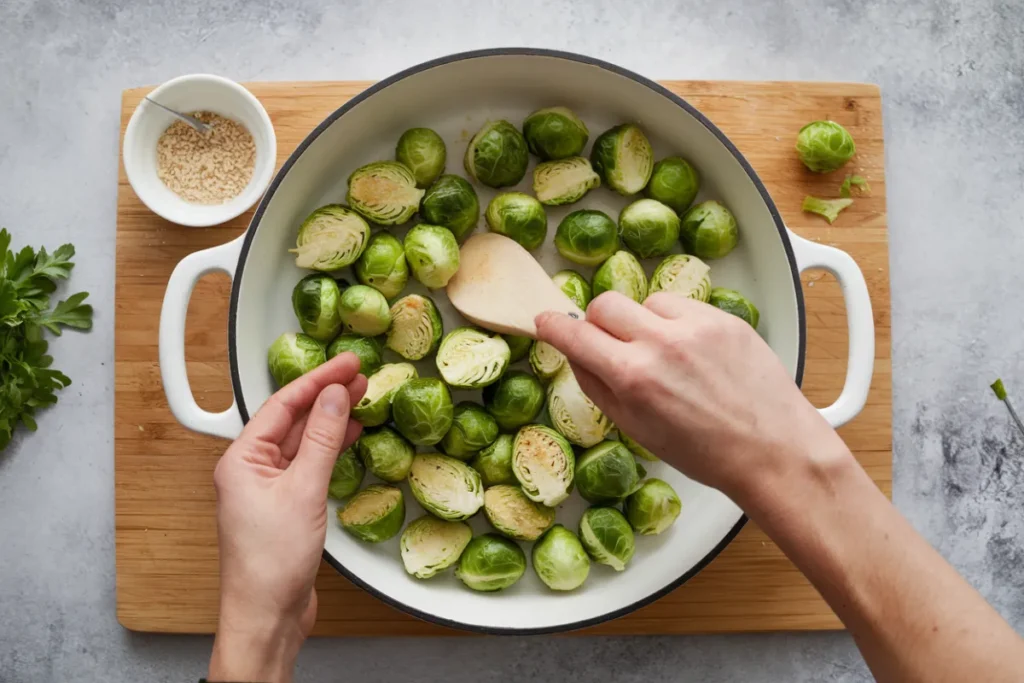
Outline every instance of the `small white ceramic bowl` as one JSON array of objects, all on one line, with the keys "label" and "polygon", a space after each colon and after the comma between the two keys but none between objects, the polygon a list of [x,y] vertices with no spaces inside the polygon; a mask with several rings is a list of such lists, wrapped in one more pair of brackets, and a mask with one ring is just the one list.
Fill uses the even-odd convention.
[{"label": "small white ceramic bowl", "polygon": [[176,119],[170,114],[144,100],[136,108],[126,129],[123,145],[123,159],[127,177],[134,191],[148,208],[168,221],[189,227],[205,227],[219,224],[237,217],[256,203],[263,194],[271,180],[276,163],[276,136],[270,119],[261,103],[244,86],[223,77],[207,74],[194,74],[175,78],[154,89],[148,96],[161,104],[181,112],[210,111],[243,124],[253,137],[257,151],[253,175],[245,189],[237,196],[223,204],[207,205],[189,203],[171,191],[157,175],[157,142],[160,136]]}]

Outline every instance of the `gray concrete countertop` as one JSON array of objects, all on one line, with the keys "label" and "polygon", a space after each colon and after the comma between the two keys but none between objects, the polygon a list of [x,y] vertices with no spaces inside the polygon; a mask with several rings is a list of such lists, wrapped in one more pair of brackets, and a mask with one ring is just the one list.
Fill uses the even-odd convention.
[{"label": "gray concrete countertop", "polygon": [[[241,80],[377,78],[445,53],[501,45],[554,47],[591,54],[655,78],[865,80],[883,86],[892,278],[895,472],[895,500],[902,511],[1019,631],[1024,626],[1024,443],[986,386],[999,375],[1024,403],[1024,344],[1021,337],[1024,240],[1024,4],[1010,0],[682,2],[650,0],[584,2],[455,0],[430,2],[289,0],[6,0],[0,3],[0,223],[15,231],[15,243],[54,246],[72,240],[79,250],[72,288],[91,291],[96,326],[90,335],[66,334],[52,345],[57,364],[76,381],[40,419],[40,432],[22,437],[0,456],[0,682],[189,681],[204,674],[211,640],[204,637],[160,637],[127,633],[115,622],[112,465],[115,202],[120,90],[207,70]],[[300,658],[299,680],[559,681],[564,680],[853,682],[871,679],[847,635],[828,633],[729,637],[320,640],[309,643]]]}]

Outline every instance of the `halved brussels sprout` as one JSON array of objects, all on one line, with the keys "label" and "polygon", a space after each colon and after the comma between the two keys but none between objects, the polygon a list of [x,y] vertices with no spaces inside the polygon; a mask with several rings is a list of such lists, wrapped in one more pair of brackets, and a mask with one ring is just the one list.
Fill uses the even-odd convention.
[{"label": "halved brussels sprout", "polygon": [[399,225],[406,222],[416,213],[424,191],[416,187],[417,183],[415,176],[404,164],[392,161],[381,161],[372,163],[358,168],[349,176],[347,200],[351,207],[368,219],[380,225]]},{"label": "halved brussels sprout", "polygon": [[485,185],[495,188],[516,185],[521,181],[525,174],[528,162],[528,151],[526,142],[521,133],[509,121],[500,120],[486,123],[474,136],[468,145],[464,159],[465,170],[471,177]]},{"label": "halved brussels sprout", "polygon": [[405,509],[404,500],[401,490],[396,487],[388,485],[372,485],[354,495],[344,507],[338,509],[337,515],[343,529],[362,541],[373,543],[381,542],[390,539],[400,531],[405,519]]},{"label": "halved brussels sprout", "polygon": [[442,439],[452,425],[454,411],[451,397],[448,387],[441,380],[432,377],[412,379],[402,385],[396,392],[392,401],[392,414],[393,420],[400,433],[415,445],[422,446],[434,445]]},{"label": "halved brussels sprout", "polygon": [[544,242],[547,234],[547,218],[543,206],[535,197],[519,192],[506,192],[497,194],[490,202],[485,215],[490,231],[509,237],[528,250],[534,250]]},{"label": "halved brussels sprout", "polygon": [[434,131],[428,128],[412,128],[405,131],[400,137],[396,146],[396,160],[411,170],[418,187],[425,188],[437,179],[445,169],[446,161],[446,147],[442,138]]},{"label": "halved brussels sprout", "polygon": [[614,221],[603,212],[596,210],[577,210],[567,215],[558,225],[554,240],[556,248],[562,256],[576,263],[587,266],[597,266],[612,255],[619,249],[619,240],[618,229]]},{"label": "halved brussels sprout", "polygon": [[390,233],[382,231],[372,236],[365,250],[356,263],[353,269],[356,277],[361,284],[372,287],[389,299],[394,298],[405,288],[410,274],[402,243]]},{"label": "halved brussels sprout", "polygon": [[404,480],[408,475],[415,452],[413,446],[393,430],[387,427],[377,429],[366,429],[356,442],[355,449],[362,461],[370,472],[384,481],[394,483]]},{"label": "halved brussels sprout", "polygon": [[759,310],[750,300],[737,291],[719,287],[711,289],[708,303],[724,311],[742,319],[756,329],[759,322]]},{"label": "halved brussels sprout", "polygon": [[449,332],[444,338],[438,350],[435,361],[441,377],[451,386],[462,388],[480,388],[493,383],[503,374],[510,361],[510,349],[501,335],[488,333],[472,327],[462,327]]},{"label": "halved brussels sprout", "polygon": [[346,289],[341,295],[338,306],[339,313],[346,330],[363,336],[370,337],[382,334],[389,329],[391,319],[388,304],[384,295],[374,288],[364,285],[355,285]]},{"label": "halved brussels sprout", "polygon": [[639,303],[643,302],[647,295],[648,285],[647,278],[642,266],[633,254],[620,250],[603,263],[595,273],[593,281],[593,293],[595,297],[606,291],[617,291]]},{"label": "halved brussels sprout", "polygon": [[456,563],[464,550],[472,538],[472,530],[467,523],[442,520],[427,514],[410,523],[402,534],[400,542],[401,556],[406,572],[419,579],[428,579]]},{"label": "halved brussels sprout", "polygon": [[453,521],[459,521],[471,518],[484,504],[484,490],[478,473],[467,464],[447,456],[434,453],[415,455],[409,475],[410,489],[413,495],[427,511],[442,519]]},{"label": "halved brussels sprout", "polygon": [[549,343],[538,340],[531,346],[529,361],[532,369],[539,379],[546,382],[556,376],[561,369],[567,365],[567,359],[565,355]]},{"label": "halved brussels sprout", "polygon": [[454,175],[442,175],[428,188],[421,201],[420,208],[421,217],[426,223],[438,225],[449,229],[460,242],[476,228],[480,215],[480,207],[477,195],[471,184],[461,177]]},{"label": "halved brussels sprout", "polygon": [[365,467],[352,448],[348,448],[338,457],[333,467],[328,487],[328,497],[338,500],[343,500],[357,491],[365,475]]},{"label": "halved brussels sprout", "polygon": [[540,537],[555,522],[555,509],[529,499],[518,485],[498,485],[486,489],[484,495],[484,512],[488,520],[499,533],[516,540],[533,541]]},{"label": "halved brussels sprout", "polygon": [[646,196],[668,206],[679,214],[683,213],[694,201],[699,191],[701,182],[699,173],[694,166],[684,159],[677,157],[668,157],[657,162],[654,166],[650,180],[645,190]]},{"label": "halved brussels sprout", "polygon": [[566,364],[552,380],[547,393],[547,405],[552,425],[567,439],[574,444],[588,448],[601,442],[613,428],[612,423],[581,389],[571,368]]},{"label": "halved brussels sprout", "polygon": [[527,116],[523,123],[523,134],[530,151],[545,160],[562,159],[578,155],[582,152],[589,137],[589,132],[584,122],[567,107],[557,106],[538,110]]},{"label": "halved brussels sprout", "polygon": [[270,372],[278,387],[282,387],[306,373],[314,369],[326,361],[326,356],[324,348],[318,341],[304,334],[285,333],[279,336],[268,349],[268,364]]},{"label": "halved brussels sprout", "polygon": [[589,574],[590,560],[582,544],[575,534],[561,525],[555,525],[548,530],[532,548],[532,565],[537,575],[550,589],[558,591],[571,591],[582,585]]},{"label": "halved brussels sprout", "polygon": [[826,173],[836,170],[846,164],[855,154],[856,148],[853,138],[843,126],[833,121],[814,121],[802,127],[798,133],[796,148],[801,160],[809,170],[819,173]]},{"label": "halved brussels sprout", "polygon": [[482,449],[470,463],[473,468],[480,474],[483,485],[487,487],[503,484],[515,484],[517,481],[511,467],[512,452],[514,437],[508,434],[500,434],[490,445]]},{"label": "halved brussels sprout", "polygon": [[694,206],[682,217],[680,236],[684,249],[689,253],[704,259],[712,259],[725,257],[736,246],[739,234],[736,220],[731,212],[723,205],[717,201],[709,200]]},{"label": "halved brussels sprout", "polygon": [[532,338],[526,336],[512,335],[501,335],[509,347],[510,353],[510,363],[514,363],[526,357],[533,342]]},{"label": "halved brussels sprout", "polygon": [[460,266],[460,250],[455,235],[449,230],[441,226],[426,224],[419,224],[410,230],[405,237],[404,246],[407,261],[415,278],[430,289],[444,288]]},{"label": "halved brussels sprout", "polygon": [[463,401],[454,407],[452,425],[441,441],[441,447],[446,454],[463,461],[468,460],[495,441],[499,433],[497,422],[481,405],[468,401]]},{"label": "halved brussels sprout", "polygon": [[576,488],[584,499],[593,504],[608,504],[620,502],[637,488],[640,480],[636,463],[631,452],[619,441],[605,441],[586,450],[576,463],[575,478]]},{"label": "halved brussels sprout", "polygon": [[527,497],[534,501],[553,507],[564,501],[568,497],[573,485],[575,460],[573,450],[568,441],[556,431],[544,425],[534,424],[521,428],[513,441],[512,462],[512,471]]},{"label": "halved brussels sprout", "polygon": [[512,431],[534,420],[543,408],[544,400],[544,391],[538,380],[528,372],[517,370],[512,370],[503,375],[498,381],[486,387],[483,392],[484,406],[495,418],[500,428],[507,431]]},{"label": "halved brussels sprout", "polygon": [[623,195],[630,195],[640,192],[647,184],[651,176],[653,167],[653,151],[649,142],[642,130],[634,124],[621,124],[603,133],[595,140],[590,157],[594,169],[608,187]]},{"label": "halved brussels sprout", "polygon": [[472,590],[487,592],[502,590],[516,583],[526,571],[526,557],[524,551],[514,542],[491,532],[472,539],[460,557],[455,571],[456,577]]},{"label": "halved brussels sprout", "polygon": [[400,386],[409,380],[418,377],[417,369],[411,364],[407,363],[383,364],[378,370],[368,377],[367,388],[363,397],[351,410],[352,417],[365,427],[379,426],[387,422],[391,415],[391,405],[394,394]]},{"label": "halved brussels sprout", "polygon": [[360,373],[368,377],[378,370],[382,364],[382,350],[380,344],[375,338],[362,336],[354,334],[342,334],[333,340],[327,348],[327,358],[330,359],[344,352],[352,352],[360,359]]},{"label": "halved brussels sprout", "polygon": [[620,430],[619,433],[619,438],[622,444],[635,456],[647,461],[654,462],[658,462],[661,460],[654,453],[642,445]]},{"label": "halved brussels sprout", "polygon": [[590,507],[583,515],[580,522],[579,535],[581,542],[588,554],[595,562],[609,566],[619,572],[623,571],[635,553],[635,537],[633,531],[625,517],[618,509],[611,507]]},{"label": "halved brussels sprout", "polygon": [[588,159],[581,157],[571,157],[566,159],[544,162],[535,167],[533,178],[533,191],[542,204],[554,206],[569,204],[582,199],[590,190],[600,186],[600,178],[593,170]]},{"label": "halved brussels sprout", "polygon": [[652,478],[644,481],[638,489],[626,499],[625,514],[630,524],[636,532],[642,535],[653,535],[660,534],[672,525],[681,512],[681,501],[672,487],[661,479]]},{"label": "halved brussels sprout", "polygon": [[675,254],[667,257],[657,266],[650,280],[649,294],[664,291],[677,294],[704,302],[708,301],[711,289],[710,268],[697,257],[684,254]]},{"label": "halved brussels sprout", "polygon": [[296,248],[288,251],[296,254],[296,265],[301,268],[307,268],[322,271],[334,271],[345,267],[356,261],[365,248],[370,236],[370,227],[360,215],[348,207],[338,204],[331,204],[316,209],[304,220],[299,229],[296,242]]},{"label": "halved brussels sprout", "polygon": [[340,330],[342,324],[338,311],[338,304],[341,294],[337,282],[327,275],[316,273],[302,278],[294,287],[292,293],[292,305],[302,331],[309,336],[324,343],[334,338]]},{"label": "halved brussels sprout", "polygon": [[390,309],[392,324],[388,331],[385,345],[407,360],[415,361],[424,358],[436,349],[441,340],[443,331],[442,320],[436,307],[431,299],[425,296],[413,294],[399,299]]},{"label": "halved brussels sprout", "polygon": [[579,273],[571,269],[568,269],[557,272],[552,278],[555,283],[580,309],[585,311],[592,298],[592,291],[589,282]]},{"label": "halved brussels sprout", "polygon": [[642,258],[647,258],[667,255],[679,240],[681,221],[674,211],[668,206],[653,199],[640,199],[626,206],[619,215],[619,227],[622,239],[626,246]]}]

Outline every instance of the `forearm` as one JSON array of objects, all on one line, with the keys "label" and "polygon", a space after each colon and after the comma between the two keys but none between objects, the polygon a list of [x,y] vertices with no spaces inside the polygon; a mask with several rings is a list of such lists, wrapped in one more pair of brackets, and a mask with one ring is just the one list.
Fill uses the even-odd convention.
[{"label": "forearm", "polygon": [[256,621],[247,622],[222,616],[219,623],[209,668],[208,680],[212,682],[243,681],[247,683],[288,683],[292,680],[294,665],[304,639],[300,630],[294,625],[286,623],[276,623],[260,624]]}]

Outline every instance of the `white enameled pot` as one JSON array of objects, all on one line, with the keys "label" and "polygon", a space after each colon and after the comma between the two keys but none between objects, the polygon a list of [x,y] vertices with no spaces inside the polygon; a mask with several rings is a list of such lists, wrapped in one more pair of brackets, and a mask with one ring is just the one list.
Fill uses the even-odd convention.
[{"label": "white enameled pot", "polygon": [[[741,229],[740,245],[724,259],[711,262],[713,284],[737,289],[751,298],[761,311],[759,331],[798,383],[802,380],[806,327],[799,273],[809,268],[822,268],[837,276],[846,300],[850,340],[847,380],[839,399],[821,412],[836,427],[852,419],[864,406],[873,369],[874,337],[871,307],[865,281],[853,258],[841,251],[804,240],[787,230],[759,178],[730,141],[692,106],[652,81],[609,64],[572,54],[530,49],[499,49],[455,55],[420,65],[382,81],[341,106],[305,139],[274,179],[245,235],[230,243],[190,255],[177,266],[170,279],[161,314],[160,364],[169,406],[185,427],[231,439],[275,389],[267,369],[267,348],[281,332],[298,330],[290,302],[291,289],[302,275],[289,252],[300,220],[321,204],[344,201],[347,175],[356,167],[372,161],[393,158],[395,142],[405,129],[421,125],[439,131],[448,146],[447,172],[463,175],[462,157],[469,138],[487,119],[506,118],[518,125],[529,112],[545,106],[568,105],[584,119],[593,139],[608,127],[624,121],[639,122],[652,141],[657,159],[675,153],[693,161],[703,175],[701,197],[721,200],[734,212]],[[375,546],[360,543],[331,523],[325,546],[325,558],[346,577],[396,607],[437,623],[484,632],[541,633],[584,627],[628,613],[675,588],[702,569],[731,541],[746,520],[741,510],[723,494],[693,482],[666,465],[655,462],[648,472],[671,483],[683,500],[683,512],[676,524],[660,536],[638,538],[635,558],[623,573],[596,564],[583,588],[568,594],[551,593],[530,570],[518,584],[498,594],[474,593],[448,573],[424,582],[405,574],[398,554],[398,538]],[[235,405],[220,414],[199,409],[189,388],[184,357],[184,323],[189,296],[198,278],[211,271],[227,272],[233,279],[229,322],[229,350]],[[567,212],[580,207],[599,208],[614,217],[628,201],[603,188],[591,193],[577,205],[549,209],[549,237],[537,255],[549,273],[574,265],[563,261],[551,244],[555,226]],[[558,521],[575,530],[585,504],[575,495],[558,510]],[[435,296],[449,330],[460,320],[442,294]],[[408,521],[421,514],[418,504],[407,494]],[[483,207],[495,193],[489,188],[477,187]],[[430,361],[419,364],[421,373],[437,374]],[[486,530],[485,520],[471,522],[478,533]],[[530,172],[518,188],[529,191]],[[414,282],[407,291],[424,291]]]}]

